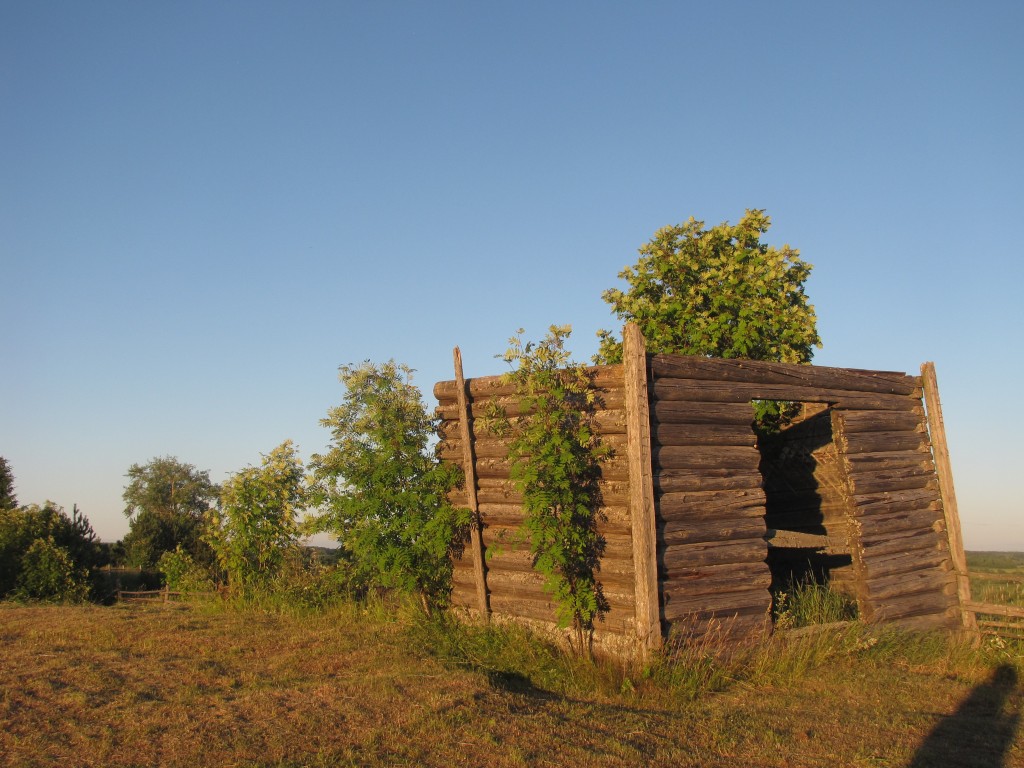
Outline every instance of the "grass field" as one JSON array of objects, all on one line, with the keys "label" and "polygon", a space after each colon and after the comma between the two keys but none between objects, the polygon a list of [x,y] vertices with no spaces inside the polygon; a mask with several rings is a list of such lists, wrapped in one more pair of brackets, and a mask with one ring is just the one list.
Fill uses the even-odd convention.
[{"label": "grass field", "polygon": [[0,764],[12,766],[343,766],[355,765],[502,766],[1024,766],[1024,741],[1018,728],[1024,697],[1018,676],[1024,669],[1011,651],[987,646],[978,651],[937,638],[871,633],[859,627],[759,645],[732,662],[685,650],[646,670],[607,662],[591,665],[566,658],[517,630],[460,628],[428,621],[407,607],[341,605],[315,615],[191,606],[0,606]]}]

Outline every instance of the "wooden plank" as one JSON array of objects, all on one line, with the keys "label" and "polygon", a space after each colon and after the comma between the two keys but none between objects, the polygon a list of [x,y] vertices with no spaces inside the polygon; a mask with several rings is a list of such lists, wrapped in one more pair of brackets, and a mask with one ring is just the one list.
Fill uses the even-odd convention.
[{"label": "wooden plank", "polygon": [[707,469],[724,468],[757,470],[760,462],[760,454],[756,448],[743,446],[662,446],[655,448],[652,452],[655,464],[660,469]]},{"label": "wooden plank", "polygon": [[961,529],[946,435],[934,363],[927,362],[922,365],[921,371],[928,425],[945,518],[949,552],[953,568],[957,576],[958,596],[961,608],[961,617],[964,628],[970,631],[977,629],[974,615],[964,606],[971,601],[969,577],[961,533]]},{"label": "wooden plank", "polygon": [[633,558],[635,578],[635,625],[639,641],[646,654],[662,647],[662,637],[658,585],[658,548],[656,535],[649,400],[647,388],[647,354],[643,337],[636,323],[627,323],[623,332],[623,375],[628,444],[627,449],[628,474],[630,485],[630,507],[633,525]]},{"label": "wooden plank", "polygon": [[762,477],[758,469],[748,467],[743,469],[716,468],[695,470],[656,468],[654,474],[654,482],[656,490],[666,493],[708,490],[706,491],[741,489],[761,489]]},{"label": "wooden plank", "polygon": [[712,404],[699,402],[655,401],[651,410],[658,425],[670,424],[701,425],[752,425],[754,416],[752,406],[747,402],[736,404]]},{"label": "wooden plank", "polygon": [[929,592],[948,595],[955,593],[956,587],[954,574],[950,572],[938,572],[928,569],[902,574],[884,579],[873,580],[868,586],[868,593],[871,599],[882,601],[903,595],[910,595]]},{"label": "wooden plank", "polygon": [[[513,438],[478,438],[472,441],[474,455],[478,458],[507,458]],[[463,440],[455,442],[446,440],[439,443],[438,454],[442,459],[453,460],[458,459],[464,455],[463,446]],[[600,444],[611,451],[613,455],[624,451],[626,447],[626,435],[599,435],[598,440]]]},{"label": "wooden plank", "polygon": [[933,568],[939,570],[951,570],[948,554],[945,550],[919,551],[900,553],[872,558],[865,557],[864,563],[866,578],[866,582],[928,568]]},{"label": "wooden plank", "polygon": [[923,434],[912,431],[876,431],[870,432],[848,433],[848,452],[852,455],[862,453],[911,451],[920,451],[926,448],[926,438]]},{"label": "wooden plank", "polygon": [[923,470],[907,470],[903,473],[877,473],[873,475],[865,473],[854,473],[853,478],[855,491],[853,499],[855,504],[866,502],[876,501],[882,496],[894,496],[901,493],[931,489],[936,489],[937,485],[934,475]]},{"label": "wooden plank", "polygon": [[652,386],[652,392],[656,401],[685,401],[709,403],[744,403],[753,400],[784,400],[817,403],[829,403],[840,409],[858,409],[880,411],[909,412],[919,401],[908,395],[858,392],[841,389],[832,389],[789,384],[790,385],[724,382],[720,381],[698,381],[676,378],[656,378]]},{"label": "wooden plank", "polygon": [[1024,618],[1024,608],[1020,607],[997,604],[985,603],[970,600],[964,604],[966,609],[974,613],[978,613],[1016,618]]},{"label": "wooden plank", "polygon": [[[522,505],[523,497],[511,479],[498,477],[492,478],[480,477],[477,482],[478,490],[478,498],[480,503],[510,503]],[[601,503],[605,506],[612,507],[625,506],[628,502],[628,481],[612,480],[605,480],[598,483],[598,488]],[[464,496],[457,493],[451,496],[453,503],[463,503]]]},{"label": "wooden plank", "polygon": [[[506,415],[510,418],[528,415],[532,410],[522,406],[518,397],[510,395],[490,399],[473,399],[470,404],[471,415],[475,418],[482,419],[488,417],[492,402],[504,410]],[[598,387],[591,390],[595,397],[595,411],[621,410],[624,406],[623,399],[624,394],[621,389],[613,390]],[[458,406],[456,402],[444,402],[435,408],[435,414],[445,420],[456,421],[458,416]]]},{"label": "wooden plank", "polygon": [[847,434],[851,435],[856,433],[871,432],[906,431],[925,432],[925,427],[921,418],[913,412],[901,411],[851,411],[845,414]]},{"label": "wooden plank", "polygon": [[652,428],[652,443],[659,446],[739,446],[756,447],[756,438],[750,423],[734,424],[712,424],[688,425],[655,423]]},{"label": "wooden plank", "polygon": [[[515,385],[504,375],[478,377],[467,380],[469,396],[473,399],[485,399],[493,397],[513,395],[517,392]],[[612,388],[621,387],[622,381],[621,365],[602,365],[586,367],[594,385],[603,388]],[[435,398],[443,402],[456,402],[459,387],[455,380],[437,382],[432,390]]]},{"label": "wooden plank", "polygon": [[658,527],[658,541],[660,546],[673,546],[683,544],[741,540],[765,536],[766,529],[763,516],[752,516],[747,518],[723,517],[701,520],[679,521],[668,530],[663,522]]},{"label": "wooden plank", "polygon": [[764,517],[764,492],[759,489],[752,489],[717,491],[669,493],[660,495],[657,503],[661,518],[668,524],[671,531],[678,528],[677,521],[684,526],[689,519],[727,516],[739,518],[746,517]]},{"label": "wooden plank", "polygon": [[932,592],[894,597],[881,601],[874,601],[873,622],[894,621],[899,619],[931,615],[942,617],[952,607],[956,606],[956,597]]},{"label": "wooden plank", "polygon": [[664,609],[666,621],[676,621],[695,614],[726,616],[743,611],[750,612],[769,611],[771,603],[771,595],[765,587],[755,589],[745,589],[740,591],[688,596],[673,594],[672,598],[666,601]]},{"label": "wooden plank", "polygon": [[920,384],[916,378],[896,372],[869,371],[785,363],[675,355],[654,355],[651,359],[651,369],[655,378],[664,377],[717,381],[746,382],[760,384],[802,385],[830,389],[904,395],[913,394]]},{"label": "wooden plank", "polygon": [[664,547],[662,558],[664,565],[666,577],[671,577],[676,569],[698,566],[730,563],[739,565],[764,561],[767,553],[767,546],[762,535],[745,540],[724,542],[715,542],[677,545]]},{"label": "wooden plank", "polygon": [[805,549],[821,550],[824,554],[849,554],[849,545],[846,536],[836,536],[812,534],[786,530],[768,529],[765,534],[766,542],[770,548]]},{"label": "wooden plank", "polygon": [[470,415],[466,395],[466,388],[464,379],[461,352],[457,345],[453,351],[453,357],[456,380],[456,392],[460,416],[460,432],[464,478],[464,485],[468,507],[471,515],[470,528],[470,547],[473,564],[477,599],[477,608],[485,617],[489,615],[488,595],[484,565],[484,555],[481,534],[481,522],[476,490],[476,478]]}]

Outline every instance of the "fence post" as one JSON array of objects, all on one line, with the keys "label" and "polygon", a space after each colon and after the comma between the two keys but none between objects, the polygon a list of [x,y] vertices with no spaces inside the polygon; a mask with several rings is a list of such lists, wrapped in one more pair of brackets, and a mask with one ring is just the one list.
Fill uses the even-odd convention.
[{"label": "fence post", "polygon": [[471,513],[470,530],[470,545],[474,568],[474,573],[479,609],[486,620],[490,617],[490,612],[484,565],[484,558],[479,507],[476,490],[476,482],[475,465],[470,426],[471,413],[467,395],[467,389],[463,374],[462,360],[460,348],[456,346],[453,351],[459,418],[460,436],[462,444],[464,475],[467,503]]},{"label": "fence post", "polygon": [[977,632],[978,628],[976,617],[970,608],[971,598],[969,576],[963,544],[961,529],[943,418],[936,377],[934,363],[926,362],[921,365],[922,382],[929,433],[942,503],[949,549],[952,562],[955,571],[962,626],[968,631]]},{"label": "fence post", "polygon": [[623,330],[623,361],[627,431],[627,453],[629,484],[629,504],[632,527],[633,556],[635,579],[635,617],[637,634],[644,653],[660,648],[662,643],[657,566],[657,543],[652,466],[646,351],[644,339],[637,325],[628,322]]}]

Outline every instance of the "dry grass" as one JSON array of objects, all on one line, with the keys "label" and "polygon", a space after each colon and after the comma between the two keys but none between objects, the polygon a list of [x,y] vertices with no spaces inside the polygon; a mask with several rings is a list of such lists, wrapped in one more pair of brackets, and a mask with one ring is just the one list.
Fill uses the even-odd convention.
[{"label": "dry grass", "polygon": [[[562,661],[539,645],[510,650],[501,644],[516,638],[425,627],[410,613],[342,606],[314,616],[218,611],[189,606],[35,607],[0,605],[0,764],[12,766],[274,766],[417,765],[440,766],[789,766],[1024,765],[1024,743],[1016,728],[1024,697],[1018,683],[991,683],[994,671],[1015,669],[967,652],[904,646],[892,639],[868,642],[837,635],[827,653],[813,652],[797,674],[766,662],[758,674],[724,684],[722,692],[684,695],[661,675],[611,664],[592,669]],[[780,643],[766,654],[801,653]]]}]

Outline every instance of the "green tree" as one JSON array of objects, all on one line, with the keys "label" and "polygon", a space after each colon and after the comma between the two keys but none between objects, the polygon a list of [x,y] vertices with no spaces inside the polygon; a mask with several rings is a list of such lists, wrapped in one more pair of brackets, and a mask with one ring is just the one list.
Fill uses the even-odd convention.
[{"label": "green tree", "polygon": [[79,599],[88,591],[89,573],[98,561],[99,549],[94,532],[87,518],[75,506],[69,517],[59,505],[48,502],[44,506],[32,505],[11,509],[0,509],[0,596],[16,594],[22,597],[38,599]]},{"label": "green tree", "polygon": [[565,343],[571,332],[571,326],[551,326],[541,343],[522,342],[522,328],[511,340],[503,360],[516,367],[505,377],[516,385],[522,417],[512,424],[499,409],[493,415],[496,431],[510,433],[511,478],[523,496],[524,520],[521,533],[529,542],[534,568],[544,576],[544,587],[555,601],[559,626],[572,628],[577,651],[590,653],[594,622],[608,607],[597,576],[605,542],[596,529],[600,500],[599,463],[606,454],[592,426],[595,403],[590,374],[584,366],[572,362]]},{"label": "green tree", "polygon": [[228,574],[230,585],[244,593],[263,588],[278,574],[289,550],[296,546],[300,528],[299,513],[305,507],[307,492],[302,463],[291,441],[287,440],[264,457],[260,467],[248,467],[233,475],[223,486],[219,509],[211,513],[208,536],[221,565]]},{"label": "green tree", "polygon": [[0,509],[13,509],[17,507],[17,500],[14,491],[14,477],[8,462],[4,457],[0,456]]},{"label": "green tree", "polygon": [[[611,288],[602,294],[620,320],[637,322],[651,353],[668,353],[800,363],[809,363],[815,346],[821,347],[813,306],[808,303],[803,287],[813,267],[799,258],[799,252],[787,245],[779,249],[760,242],[772,222],[763,210],[750,209],[735,226],[726,222],[710,228],[691,217],[686,223],[657,230],[652,240],[639,249],[639,261],[618,275],[630,285],[627,291]],[[608,331],[600,331],[600,349],[594,360],[599,363],[616,363],[622,360],[622,344]]]},{"label": "green tree", "polygon": [[446,494],[460,482],[459,468],[439,462],[429,446],[438,424],[426,411],[419,389],[412,384],[411,369],[393,362],[340,367],[340,378],[346,389],[342,405],[332,408],[320,423],[332,431],[333,443],[326,455],[313,455],[310,465],[317,481],[318,505],[323,507],[312,523],[311,530],[333,533],[348,552],[358,575],[367,582],[419,594],[426,610],[444,601],[450,591],[451,571],[450,555],[469,521],[469,510],[455,510]]},{"label": "green tree", "polygon": [[136,567],[155,568],[163,552],[173,552],[180,546],[198,562],[210,565],[215,560],[212,551],[202,538],[206,516],[219,494],[219,488],[209,480],[209,471],[199,471],[195,467],[168,456],[153,459],[145,465],[133,464],[128,471],[129,482],[124,491],[125,514],[130,520],[130,529],[124,540],[128,563]]}]

